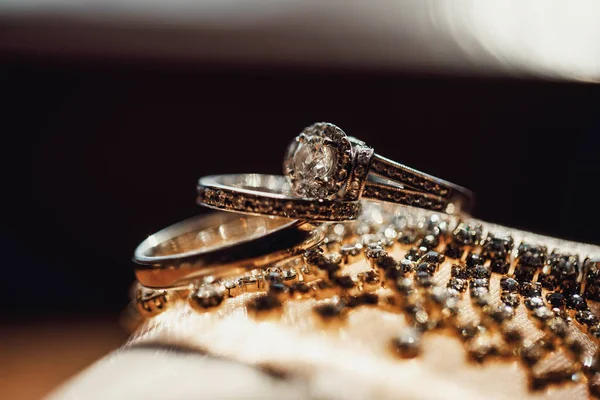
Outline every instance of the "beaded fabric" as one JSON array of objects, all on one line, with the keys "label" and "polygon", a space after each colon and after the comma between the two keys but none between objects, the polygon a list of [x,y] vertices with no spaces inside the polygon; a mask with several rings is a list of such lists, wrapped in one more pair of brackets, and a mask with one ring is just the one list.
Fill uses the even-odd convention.
[{"label": "beaded fabric", "polygon": [[331,225],[325,243],[299,258],[228,281],[206,281],[180,291],[151,291],[138,288],[135,306],[146,317],[125,347],[133,348],[153,343],[182,347],[277,371],[290,380],[301,380],[310,397],[338,399],[369,398],[553,398],[585,399],[599,394],[598,338],[600,334],[597,305],[600,247],[564,241],[514,230],[472,219],[464,220],[419,210],[364,203],[364,213],[357,222]]}]

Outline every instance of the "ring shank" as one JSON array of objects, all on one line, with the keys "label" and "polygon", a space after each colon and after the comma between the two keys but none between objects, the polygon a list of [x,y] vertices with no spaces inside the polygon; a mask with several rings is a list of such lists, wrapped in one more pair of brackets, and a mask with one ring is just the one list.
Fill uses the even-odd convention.
[{"label": "ring shank", "polygon": [[210,214],[189,219],[164,229],[149,237],[140,244],[134,253],[135,273],[139,282],[146,287],[155,288],[174,287],[210,276],[221,278],[246,272],[251,269],[260,268],[299,254],[321,242],[323,235],[322,229],[308,222],[288,220],[262,216],[245,216],[238,214],[222,212],[215,212]]},{"label": "ring shank", "polygon": [[[472,192],[465,188],[444,180],[419,171],[374,153],[369,171],[369,175],[374,175],[401,186],[407,195],[412,195],[421,194],[420,198],[427,199],[422,201],[427,202],[428,200],[439,201],[442,199],[448,204],[453,204],[455,209],[468,212],[473,204],[473,196]],[[390,187],[398,194],[398,190],[392,184]],[[365,191],[371,185],[368,182]],[[420,204],[415,206],[423,208]]]},{"label": "ring shank", "polygon": [[289,186],[284,176],[253,174],[232,174],[230,175],[217,175],[200,178],[197,189],[198,195],[197,202],[201,205],[215,209],[253,215],[267,215],[285,218],[325,222],[353,220],[357,218],[360,212],[360,204],[357,200],[327,199],[322,200],[298,197],[291,194]]}]

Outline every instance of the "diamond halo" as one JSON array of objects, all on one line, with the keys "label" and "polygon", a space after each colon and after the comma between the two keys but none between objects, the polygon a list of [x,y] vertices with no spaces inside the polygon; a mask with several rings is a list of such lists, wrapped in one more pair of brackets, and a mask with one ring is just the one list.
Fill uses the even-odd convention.
[{"label": "diamond halo", "polygon": [[341,191],[346,189],[353,166],[353,152],[351,142],[341,128],[329,123],[316,123],[306,128],[289,145],[284,162],[284,172],[291,186],[292,191],[295,195],[310,198],[326,199],[334,197]]}]

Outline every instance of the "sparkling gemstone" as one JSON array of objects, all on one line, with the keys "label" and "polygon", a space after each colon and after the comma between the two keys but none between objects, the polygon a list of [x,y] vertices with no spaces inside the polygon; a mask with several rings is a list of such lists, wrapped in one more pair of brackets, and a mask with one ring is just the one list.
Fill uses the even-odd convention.
[{"label": "sparkling gemstone", "polygon": [[451,268],[451,276],[457,278],[464,279],[468,279],[469,276],[466,271],[463,267],[457,264],[453,264]]},{"label": "sparkling gemstone", "polygon": [[518,306],[520,302],[520,297],[519,295],[515,293],[503,292],[501,295],[501,301],[506,304],[509,305],[514,308]]},{"label": "sparkling gemstone", "polygon": [[547,320],[553,317],[554,317],[554,313],[552,311],[545,307],[538,307],[533,310],[533,316],[543,321]]},{"label": "sparkling gemstone", "polygon": [[545,246],[533,246],[525,243],[521,243],[518,248],[517,252],[518,256],[518,263],[520,266],[524,266],[536,268],[541,268],[543,265],[546,258],[546,254],[547,250]]},{"label": "sparkling gemstone", "polygon": [[526,299],[524,303],[528,309],[533,310],[539,307],[543,307],[544,305],[543,299],[540,297],[533,297]]},{"label": "sparkling gemstone", "polygon": [[506,291],[511,292],[517,292],[519,289],[519,284],[515,279],[508,277],[503,277],[500,282],[501,288]]},{"label": "sparkling gemstone", "polygon": [[530,282],[525,282],[527,283],[522,284],[520,290],[522,295],[526,297],[540,297],[542,288],[540,283],[538,282],[534,283]]},{"label": "sparkling gemstone", "polygon": [[546,296],[546,300],[554,307],[556,308],[560,308],[564,306],[565,302],[565,298],[564,297],[561,293],[556,292],[554,293],[550,293]]},{"label": "sparkling gemstone", "polygon": [[582,311],[578,311],[576,315],[576,319],[580,324],[584,324],[590,326],[598,324],[598,318],[589,310],[580,310]]},{"label": "sparkling gemstone", "polygon": [[580,295],[578,294],[572,294],[567,297],[566,303],[568,308],[578,310],[586,309],[587,308],[587,304],[586,300]]},{"label": "sparkling gemstone", "polygon": [[442,263],[445,259],[444,255],[441,254],[435,251],[429,251],[429,252],[422,256],[419,261],[421,262],[438,263]]},{"label": "sparkling gemstone", "polygon": [[302,135],[296,140],[294,140],[288,149],[285,164],[286,169],[291,172],[293,183],[293,190],[297,195],[321,198],[326,197],[328,193],[324,184],[332,180],[335,171],[336,157],[335,149],[326,142],[326,138],[320,135]]},{"label": "sparkling gemstone", "polygon": [[484,264],[484,260],[477,254],[471,253],[467,255],[466,262],[467,267],[472,268],[479,266]]},{"label": "sparkling gemstone", "polygon": [[548,259],[548,263],[551,268],[552,273],[559,276],[564,277],[574,275],[579,273],[579,259],[577,255],[569,254],[561,254],[553,252]]},{"label": "sparkling gemstone", "polygon": [[421,335],[419,331],[413,328],[406,328],[398,334],[398,335],[393,341],[394,344],[399,354],[403,357],[410,358],[414,357],[419,354],[420,346],[420,337]]},{"label": "sparkling gemstone", "polygon": [[220,285],[201,285],[197,290],[190,298],[191,305],[196,308],[200,308],[204,309],[214,307],[220,305],[224,298],[225,292],[225,288]]},{"label": "sparkling gemstone", "polygon": [[344,310],[346,305],[343,301],[336,297],[334,297],[329,301],[319,305],[315,306],[314,310],[323,318],[330,318],[340,316]]},{"label": "sparkling gemstone", "polygon": [[470,275],[474,278],[490,278],[491,276],[491,270],[483,265],[479,265],[469,270]]},{"label": "sparkling gemstone", "polygon": [[457,278],[451,278],[448,283],[448,287],[457,291],[462,292],[466,290],[467,285],[467,281],[463,279]]},{"label": "sparkling gemstone", "polygon": [[484,245],[481,253],[482,257],[486,259],[499,260],[504,260],[510,255],[513,245],[513,241],[512,237],[508,236],[504,237],[500,237],[490,234],[487,239]]}]

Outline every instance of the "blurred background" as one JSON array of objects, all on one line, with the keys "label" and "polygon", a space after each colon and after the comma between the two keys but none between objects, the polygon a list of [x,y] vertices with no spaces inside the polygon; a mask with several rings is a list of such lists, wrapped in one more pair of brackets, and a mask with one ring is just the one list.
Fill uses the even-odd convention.
[{"label": "blurred background", "polygon": [[247,172],[280,173],[284,150],[291,139],[305,126],[317,121],[329,121],[370,144],[382,155],[472,189],[478,195],[475,216],[493,222],[568,239],[600,244],[599,180],[600,168],[600,53],[599,7],[591,1],[569,9],[557,2],[464,2],[447,5],[434,1],[370,2],[229,1],[146,3],[135,1],[91,2],[77,6],[67,1],[11,1],[0,3],[0,74],[5,212],[2,239],[5,255],[2,277],[3,297],[9,304],[2,317],[0,383],[10,398],[37,397],[126,340],[117,318],[128,302],[127,291],[133,280],[131,257],[135,246],[148,235],[176,221],[204,211],[195,206],[195,182],[205,174]]}]

